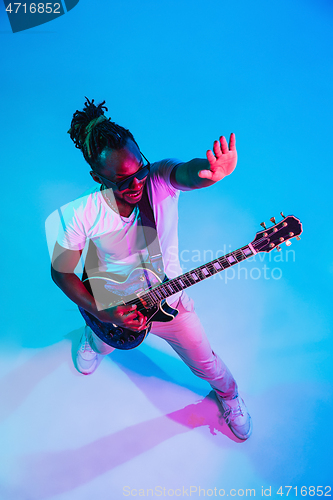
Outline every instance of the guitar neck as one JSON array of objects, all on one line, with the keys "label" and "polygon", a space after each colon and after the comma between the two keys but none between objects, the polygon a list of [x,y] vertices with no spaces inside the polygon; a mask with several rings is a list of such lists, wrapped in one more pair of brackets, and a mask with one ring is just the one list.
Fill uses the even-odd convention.
[{"label": "guitar neck", "polygon": [[157,303],[164,299],[197,283],[229,268],[243,261],[256,254],[257,252],[251,244],[250,244],[232,252],[213,260],[206,264],[198,267],[179,276],[162,283],[148,292],[145,293],[153,303]]}]

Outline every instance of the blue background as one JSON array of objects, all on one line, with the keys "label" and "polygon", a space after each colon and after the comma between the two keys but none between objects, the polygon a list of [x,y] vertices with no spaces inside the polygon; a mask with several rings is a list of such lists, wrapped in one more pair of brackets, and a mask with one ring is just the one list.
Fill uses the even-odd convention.
[{"label": "blue background", "polygon": [[[44,223],[50,214],[82,193],[91,183],[89,168],[67,134],[73,112],[83,107],[85,96],[98,102],[105,100],[112,119],[131,130],[145,155],[151,161],[173,156],[184,161],[197,157],[202,158],[218,137],[235,131],[239,158],[235,173],[211,188],[182,194],[180,201],[180,250],[197,251],[203,264],[205,250],[214,253],[225,245],[228,251],[247,244],[260,229],[259,223],[282,212],[300,217],[304,231],[299,242],[293,241],[291,258],[287,260],[285,246],[277,262],[272,254],[247,266],[259,268],[260,279],[208,280],[191,291],[206,328],[213,327],[223,314],[231,335],[244,330],[248,338],[236,364],[246,357],[248,347],[253,364],[262,368],[251,379],[253,391],[259,393],[278,382],[302,384],[302,401],[317,394],[328,394],[333,371],[331,362],[332,282],[333,271],[331,223],[332,217],[332,34],[333,4],[326,0],[263,1],[251,2],[150,0],[113,2],[81,0],[73,10],[56,20],[25,32],[12,34],[5,11],[1,8],[0,33],[3,49],[1,68],[1,93],[2,235],[3,318],[0,334],[7,349],[42,348],[58,342],[81,321],[76,309],[51,281]],[[313,408],[312,430],[319,411],[323,411],[321,427],[311,433],[318,460],[311,470],[316,484],[328,478],[321,463],[328,451],[315,445],[326,430],[326,405]],[[263,264],[281,269],[281,279],[264,279]],[[185,271],[200,264],[182,260]],[[310,457],[310,451],[303,448],[299,455]]]}]

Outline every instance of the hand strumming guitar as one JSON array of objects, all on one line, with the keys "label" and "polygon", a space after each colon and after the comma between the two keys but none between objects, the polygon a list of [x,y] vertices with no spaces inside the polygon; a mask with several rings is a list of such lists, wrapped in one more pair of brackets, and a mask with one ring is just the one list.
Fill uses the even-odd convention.
[{"label": "hand strumming guitar", "polygon": [[140,331],[146,328],[146,324],[147,318],[138,310],[136,305],[125,304],[98,311],[98,313],[94,313],[95,317],[101,321],[107,323],[112,323],[122,327],[136,331]]}]

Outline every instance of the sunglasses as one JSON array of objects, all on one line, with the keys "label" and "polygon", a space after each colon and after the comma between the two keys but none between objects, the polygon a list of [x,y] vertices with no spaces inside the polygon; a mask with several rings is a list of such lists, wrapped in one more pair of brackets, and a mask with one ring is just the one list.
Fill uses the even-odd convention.
[{"label": "sunglasses", "polygon": [[139,168],[139,170],[133,174],[125,178],[118,182],[114,182],[104,177],[96,172],[99,178],[103,180],[107,188],[110,188],[114,190],[123,191],[129,188],[135,177],[137,180],[141,180],[148,176],[150,169],[150,163],[140,151],[141,155],[147,163]]}]

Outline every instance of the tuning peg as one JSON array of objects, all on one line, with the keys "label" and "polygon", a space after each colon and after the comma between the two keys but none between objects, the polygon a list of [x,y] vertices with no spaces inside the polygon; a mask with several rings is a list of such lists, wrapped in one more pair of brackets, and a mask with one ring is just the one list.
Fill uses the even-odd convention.
[{"label": "tuning peg", "polygon": [[296,240],[298,240],[298,241],[302,239],[298,236],[296,236]]},{"label": "tuning peg", "polygon": [[289,240],[288,240],[284,243],[288,246],[289,246],[293,243]]},{"label": "tuning peg", "polygon": [[270,220],[273,224],[277,224],[276,223],[275,217],[271,217]]},{"label": "tuning peg", "polygon": [[275,247],[277,251],[281,251],[281,247],[278,245]]},{"label": "tuning peg", "polygon": [[266,228],[265,222],[263,222],[259,224],[264,228],[265,230]]},{"label": "tuning peg", "polygon": [[286,217],[284,215],[283,212],[280,212],[280,213],[283,219],[284,218]]}]

